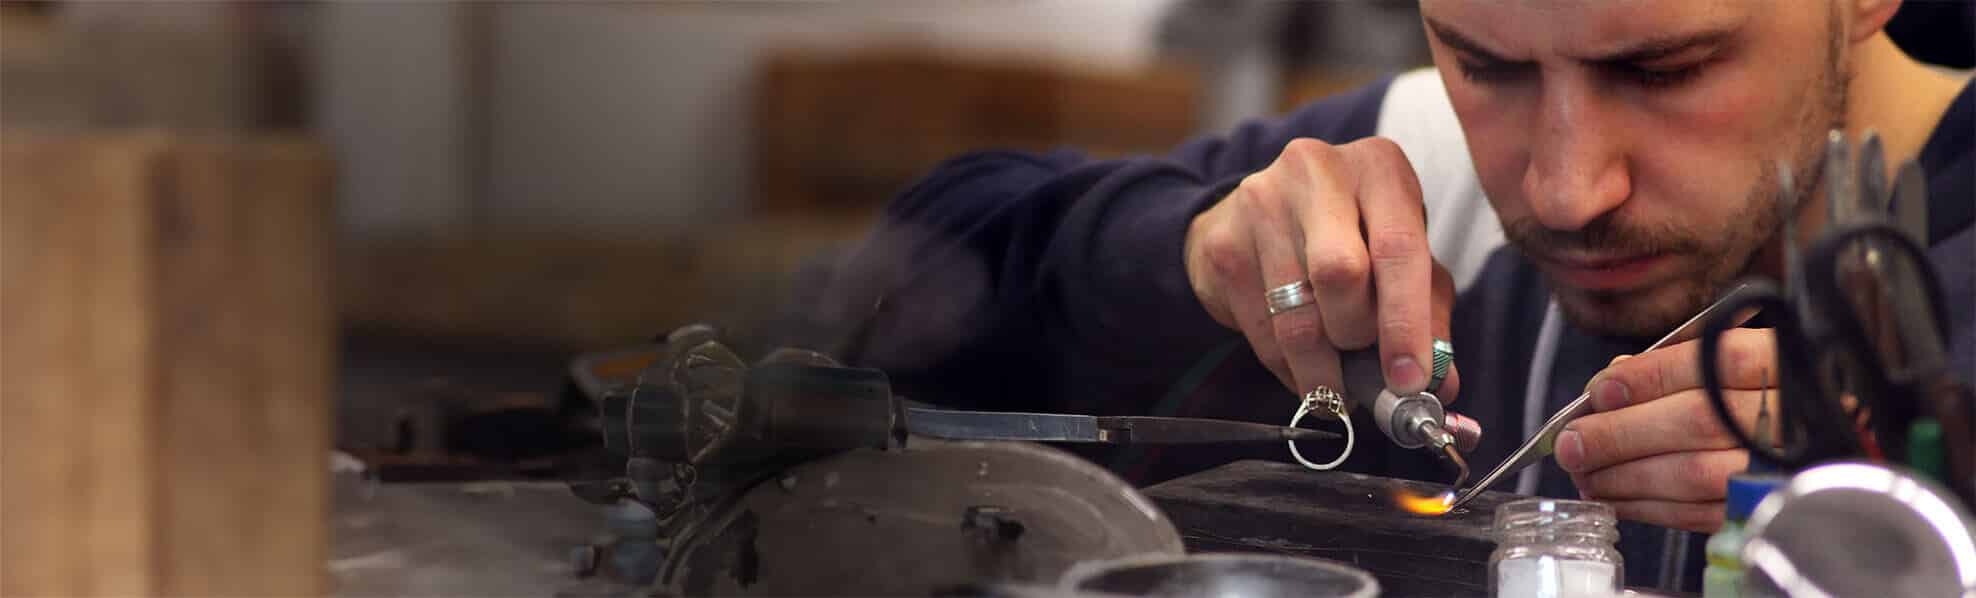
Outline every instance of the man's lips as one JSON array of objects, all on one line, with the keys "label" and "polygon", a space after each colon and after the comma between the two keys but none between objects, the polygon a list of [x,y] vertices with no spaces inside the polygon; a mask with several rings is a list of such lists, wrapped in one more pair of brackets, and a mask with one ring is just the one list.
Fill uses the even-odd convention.
[{"label": "man's lips", "polygon": [[1552,272],[1563,283],[1578,288],[1594,290],[1620,290],[1637,287],[1649,281],[1671,263],[1671,255],[1666,253],[1653,253],[1628,256],[1606,256],[1582,254],[1559,254],[1538,256],[1538,260],[1549,265]]}]

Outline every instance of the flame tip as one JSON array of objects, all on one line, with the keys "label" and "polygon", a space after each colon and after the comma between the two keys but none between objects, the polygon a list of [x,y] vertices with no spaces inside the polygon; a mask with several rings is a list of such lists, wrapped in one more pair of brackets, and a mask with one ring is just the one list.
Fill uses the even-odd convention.
[{"label": "flame tip", "polygon": [[1455,495],[1452,491],[1429,496],[1416,494],[1407,490],[1402,490],[1395,493],[1395,503],[1402,509],[1411,513],[1423,515],[1439,515],[1447,513],[1452,510]]}]

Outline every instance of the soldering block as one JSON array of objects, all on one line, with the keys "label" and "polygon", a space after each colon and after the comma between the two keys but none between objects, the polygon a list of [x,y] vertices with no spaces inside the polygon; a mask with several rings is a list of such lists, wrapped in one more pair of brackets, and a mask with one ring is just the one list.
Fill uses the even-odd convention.
[{"label": "soldering block", "polygon": [[1385,597],[1488,595],[1487,563],[1496,543],[1489,528],[1496,506],[1520,498],[1514,494],[1487,492],[1455,511],[1439,515],[1417,515],[1401,509],[1395,499],[1401,492],[1431,497],[1448,491],[1447,485],[1349,473],[1310,470],[1291,464],[1261,461],[1240,461],[1145,488],[1144,493],[1163,509],[1179,529],[1189,552],[1260,552],[1308,556],[1339,561],[1367,570],[1379,579]]}]

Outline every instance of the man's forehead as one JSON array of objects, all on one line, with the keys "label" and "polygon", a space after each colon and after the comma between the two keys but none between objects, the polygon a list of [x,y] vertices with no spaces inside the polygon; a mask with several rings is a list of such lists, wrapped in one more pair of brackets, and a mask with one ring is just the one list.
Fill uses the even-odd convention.
[{"label": "man's forehead", "polygon": [[1506,60],[1527,60],[1606,56],[1650,40],[1731,29],[1778,7],[1770,0],[1423,0],[1420,10],[1431,26],[1445,28],[1483,46]]}]

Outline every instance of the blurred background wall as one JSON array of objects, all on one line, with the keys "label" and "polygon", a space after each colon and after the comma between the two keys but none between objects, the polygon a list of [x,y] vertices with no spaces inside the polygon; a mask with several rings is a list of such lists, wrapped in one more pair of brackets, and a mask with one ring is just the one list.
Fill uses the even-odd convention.
[{"label": "blurred background wall", "polygon": [[[314,72],[313,123],[340,161],[339,225],[349,243],[345,311],[354,325],[475,337],[508,337],[565,346],[635,340],[727,302],[720,289],[751,287],[735,279],[781,270],[819,246],[855,236],[884,198],[944,156],[983,146],[1128,145],[1116,151],[1153,148],[1185,134],[1188,122],[1175,122],[1156,136],[1113,143],[1128,122],[1084,136],[1053,129],[997,136],[996,123],[1020,123],[1063,108],[1051,97],[1109,83],[1117,95],[1163,84],[1176,98],[1155,109],[1191,118],[1187,84],[1161,70],[1154,32],[1168,2],[1011,2],[1007,3],[560,3],[338,3],[315,6],[305,43]],[[906,80],[933,71],[977,83],[957,94]],[[370,267],[377,264],[430,263],[436,277]],[[1011,114],[965,114],[984,105],[1026,104]],[[844,121],[872,133],[847,139]],[[406,280],[435,282],[430,290],[404,288]],[[480,260],[491,250],[521,260]],[[1084,118],[1055,116],[1049,122],[1081,122]]]},{"label": "blurred background wall", "polygon": [[[875,43],[909,44],[927,51],[969,52],[1063,63],[1112,72],[1131,72],[1149,65],[1154,56],[1150,31],[1166,2],[1056,1],[1005,3],[628,4],[614,3],[347,3],[319,6],[322,23],[313,41],[322,84],[316,92],[323,133],[335,142],[353,183],[339,197],[353,235],[401,231],[458,231],[476,225],[558,230],[619,238],[664,239],[704,225],[737,223],[746,213],[754,132],[752,85],[762,60],[778,49],[847,50]],[[912,93],[896,88],[871,93]]]},{"label": "blurred background wall", "polygon": [[1189,2],[1181,0],[1028,0],[1016,2],[666,3],[512,3],[434,2],[230,3],[8,2],[0,117],[9,128],[164,128],[211,131],[295,131],[319,141],[335,163],[336,308],[346,331],[571,350],[634,340],[741,303],[798,260],[861,233],[883,201],[942,159],[975,149],[1077,147],[1102,155],[1146,152],[1424,61],[1410,3]]}]

